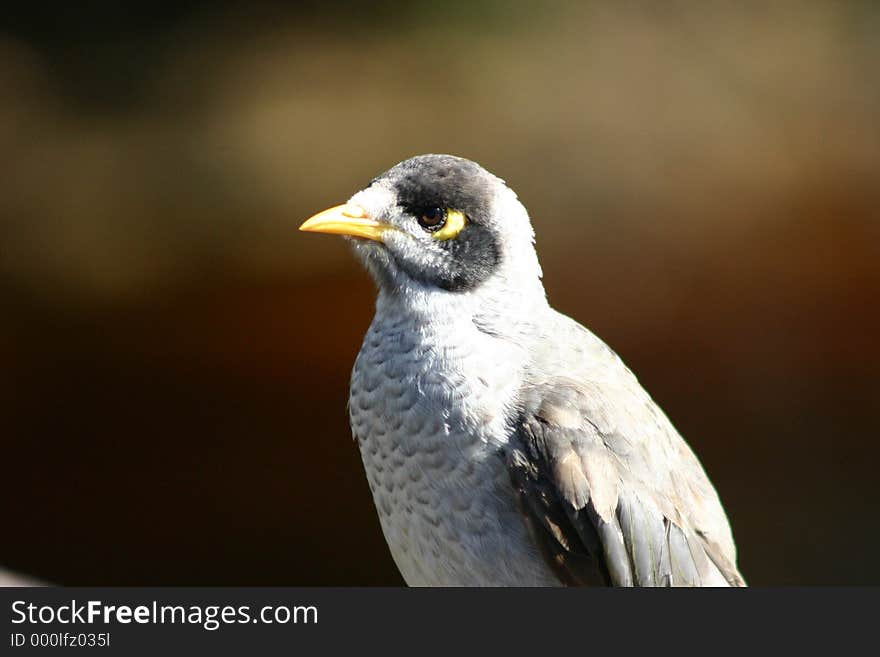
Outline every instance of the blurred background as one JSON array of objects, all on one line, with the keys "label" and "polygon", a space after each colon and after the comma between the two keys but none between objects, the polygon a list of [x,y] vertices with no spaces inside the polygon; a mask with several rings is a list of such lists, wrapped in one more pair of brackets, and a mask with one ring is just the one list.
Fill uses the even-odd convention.
[{"label": "blurred background", "polygon": [[394,585],[402,583],[384,543],[345,413],[349,372],[372,313],[374,288],[341,239],[296,233],[297,224],[314,212],[343,201],[383,170],[413,154],[446,151],[476,160],[508,181],[532,213],[551,303],[596,331],[626,360],[697,452],[724,500],[739,545],[741,570],[752,584],[880,584],[875,558],[880,548],[878,458],[880,291],[880,5],[872,2],[712,3],[434,2],[104,2],[46,9],[21,3],[0,18],[0,448],[0,565],[60,584]]}]

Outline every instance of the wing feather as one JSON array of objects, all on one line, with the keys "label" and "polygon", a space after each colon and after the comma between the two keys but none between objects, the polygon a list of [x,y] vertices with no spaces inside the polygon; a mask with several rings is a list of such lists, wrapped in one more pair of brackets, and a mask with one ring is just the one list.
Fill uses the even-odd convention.
[{"label": "wing feather", "polygon": [[[741,586],[745,584],[735,565],[731,538],[726,550],[729,529],[724,518],[720,541],[709,537],[719,534],[718,515],[724,516],[714,491],[693,454],[674,430],[656,432],[640,440],[635,434],[616,435],[625,422],[611,422],[608,407],[603,418],[590,413],[601,400],[595,400],[596,388],[583,387],[570,380],[550,380],[524,393],[524,408],[517,422],[507,461],[512,479],[520,495],[522,507],[554,569],[565,583],[604,583],[619,586]],[[671,444],[645,445],[645,440],[665,440]],[[658,417],[649,406],[649,420]],[[697,499],[708,490],[710,499]]]}]

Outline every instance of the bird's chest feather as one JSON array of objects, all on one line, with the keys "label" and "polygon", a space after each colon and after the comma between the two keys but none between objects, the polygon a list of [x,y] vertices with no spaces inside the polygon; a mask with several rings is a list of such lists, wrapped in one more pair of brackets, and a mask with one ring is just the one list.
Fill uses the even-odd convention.
[{"label": "bird's chest feather", "polygon": [[527,536],[517,508],[502,453],[507,437],[507,414],[516,394],[523,355],[516,344],[501,344],[476,330],[472,323],[423,322],[417,316],[384,320],[378,315],[366,336],[352,374],[350,417],[385,536],[399,569],[409,584],[464,585],[468,584],[543,583],[548,574]]}]

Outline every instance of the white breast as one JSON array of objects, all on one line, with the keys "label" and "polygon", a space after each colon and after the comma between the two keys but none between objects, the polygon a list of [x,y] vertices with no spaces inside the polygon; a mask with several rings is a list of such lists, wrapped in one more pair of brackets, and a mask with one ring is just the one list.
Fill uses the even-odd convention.
[{"label": "white breast", "polygon": [[386,540],[404,579],[411,585],[552,585],[559,584],[526,531],[501,453],[507,441],[506,409],[514,401],[525,352],[520,345],[488,336],[477,329],[468,315],[450,309],[448,322],[426,322],[423,315],[380,305],[353,369],[349,415]]}]

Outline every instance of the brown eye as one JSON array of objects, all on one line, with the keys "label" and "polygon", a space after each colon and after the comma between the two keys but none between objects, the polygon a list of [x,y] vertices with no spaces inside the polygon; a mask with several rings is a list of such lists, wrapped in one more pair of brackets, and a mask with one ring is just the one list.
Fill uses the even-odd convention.
[{"label": "brown eye", "polygon": [[426,210],[422,213],[418,219],[418,222],[421,227],[431,232],[438,230],[443,227],[446,222],[447,215],[446,210],[438,207],[434,207]]}]

